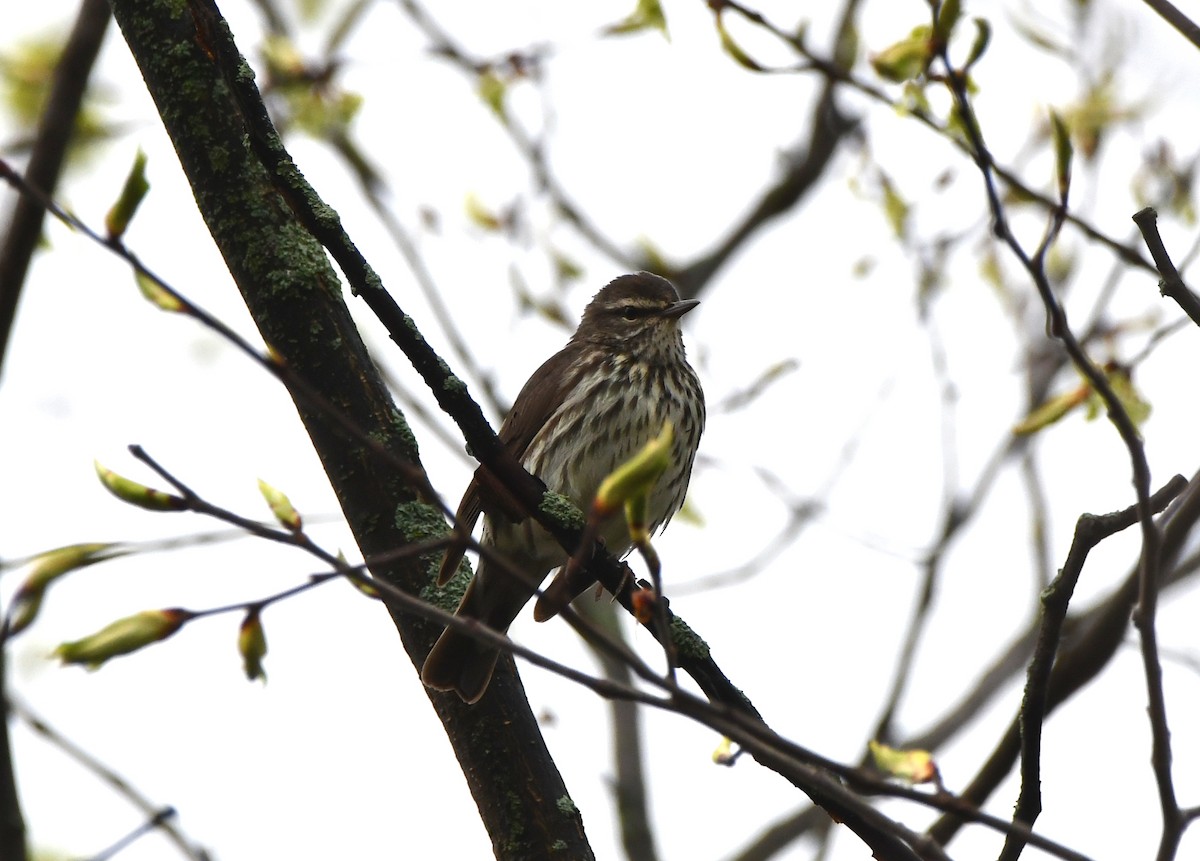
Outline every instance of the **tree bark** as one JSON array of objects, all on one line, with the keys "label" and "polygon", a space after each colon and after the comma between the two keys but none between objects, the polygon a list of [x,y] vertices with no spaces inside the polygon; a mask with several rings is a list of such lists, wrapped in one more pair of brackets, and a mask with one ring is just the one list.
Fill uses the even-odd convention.
[{"label": "tree bark", "polygon": [[[264,339],[321,400],[338,408],[362,433],[381,444],[386,454],[349,434],[304,392],[292,391],[293,399],[365,559],[369,560],[447,529],[442,514],[422,497],[423,474],[414,437],[385,388],[343,302],[340,283],[321,246],[280,192],[278,173],[267,169],[251,144],[242,102],[232,96],[228,81],[234,75],[242,93],[252,78],[214,4],[201,0],[183,4],[166,0],[112,0],[113,14],[137,62],[193,190],[198,207]],[[461,764],[498,858],[592,858],[582,821],[549,754],[510,659],[483,702],[468,708],[452,696],[430,693]],[[371,564],[372,573],[416,595],[429,586],[431,558]],[[391,613],[410,659],[418,668],[440,628],[394,608]]]}]

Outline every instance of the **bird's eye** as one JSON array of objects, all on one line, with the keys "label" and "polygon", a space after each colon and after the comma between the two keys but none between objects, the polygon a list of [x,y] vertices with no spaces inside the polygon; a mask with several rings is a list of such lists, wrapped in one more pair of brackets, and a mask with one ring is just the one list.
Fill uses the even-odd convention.
[{"label": "bird's eye", "polygon": [[621,316],[626,320],[634,320],[641,316],[642,310],[634,306],[624,306],[621,311]]}]

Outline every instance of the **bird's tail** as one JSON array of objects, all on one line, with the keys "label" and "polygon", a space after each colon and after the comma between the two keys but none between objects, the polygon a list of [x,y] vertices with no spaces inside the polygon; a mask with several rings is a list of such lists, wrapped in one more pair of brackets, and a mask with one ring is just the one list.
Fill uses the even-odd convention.
[{"label": "bird's tail", "polygon": [[[462,631],[447,627],[427,657],[420,676],[425,685],[438,690],[455,691],[466,703],[474,703],[482,697],[491,679],[499,657],[499,650]],[[532,585],[518,582],[504,571],[494,571],[481,559],[456,612],[457,617],[475,620],[497,632],[504,633],[535,591]]]},{"label": "bird's tail", "polygon": [[421,672],[421,679],[426,686],[439,690],[456,692],[466,703],[474,703],[482,697],[492,677],[499,655],[498,650],[457,630],[447,629],[442,634],[427,657]]}]

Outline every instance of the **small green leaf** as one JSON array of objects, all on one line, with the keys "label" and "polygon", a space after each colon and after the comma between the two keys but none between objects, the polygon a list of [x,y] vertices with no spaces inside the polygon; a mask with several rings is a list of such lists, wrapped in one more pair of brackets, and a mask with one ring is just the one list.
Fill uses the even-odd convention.
[{"label": "small green leaf", "polygon": [[578,261],[557,249],[552,249],[551,255],[556,277],[563,282],[571,282],[579,280],[584,274],[584,269]]},{"label": "small green leaf", "polygon": [[888,47],[871,57],[871,64],[877,74],[887,80],[899,83],[914,79],[924,74],[933,57],[932,35],[929,26],[919,26],[912,31],[908,37]]},{"label": "small green leaf", "polygon": [[505,99],[507,91],[507,85],[504,80],[491,70],[487,70],[479,75],[476,86],[478,95],[491,110],[502,120],[506,119],[505,110]]},{"label": "small green leaf", "polygon": [[991,35],[990,23],[986,20],[981,18],[973,18],[976,29],[975,38],[963,68],[964,72],[969,71],[982,57],[990,43]]},{"label": "small green leaf", "polygon": [[1064,205],[1068,198],[1070,184],[1073,153],[1073,148],[1069,131],[1061,116],[1055,111],[1050,112],[1051,131],[1055,157],[1056,179],[1059,198]]},{"label": "small green leaf", "polygon": [[646,526],[648,494],[661,476],[671,466],[674,435],[674,429],[670,421],[665,421],[659,435],[648,443],[631,458],[619,466],[602,481],[592,506],[593,515],[601,518],[606,517],[624,505],[627,521],[635,544],[641,545],[648,537]]},{"label": "small green leaf", "polygon": [[109,210],[105,219],[106,232],[110,240],[119,240],[125,233],[136,211],[149,189],[149,184],[145,176],[146,156],[139,147],[134,161],[118,199]]},{"label": "small green leaf", "polygon": [[939,8],[934,28],[934,37],[938,44],[944,46],[948,44],[962,12],[961,0],[944,0]]},{"label": "small green leaf", "polygon": [[[1141,395],[1133,383],[1130,368],[1110,362],[1104,369],[1106,378],[1113,392],[1135,426],[1140,428],[1148,418],[1151,412],[1151,406]],[[1092,393],[1087,404],[1086,416],[1090,421],[1106,414],[1106,407],[1103,400],[1098,393]]]},{"label": "small green leaf", "polygon": [[764,71],[763,67],[750,57],[734,40],[725,26],[723,18],[719,13],[714,18],[722,49],[740,65],[748,70],[758,72]]},{"label": "small green leaf", "polygon": [[845,27],[839,35],[833,51],[833,62],[837,68],[846,71],[852,69],[858,57],[859,47],[859,33],[857,27],[851,25]]},{"label": "small green leaf", "polygon": [[170,312],[182,312],[188,307],[179,297],[167,290],[152,277],[141,271],[135,270],[135,280],[142,295],[162,310]]},{"label": "small green leaf", "polygon": [[500,231],[504,226],[504,222],[500,215],[486,206],[475,193],[471,192],[467,196],[464,204],[465,212],[469,220],[477,226],[488,231]]},{"label": "small green leaf", "polygon": [[628,35],[650,29],[660,31],[669,42],[669,34],[664,13],[659,0],[638,0],[635,10],[622,20],[603,29],[602,35]]},{"label": "small green leaf", "polygon": [[903,242],[907,238],[909,233],[909,219],[911,212],[911,206],[898,192],[890,178],[881,172],[880,176],[883,194],[883,205],[886,218],[896,237]]},{"label": "small green leaf", "polygon": [[1035,408],[1020,422],[1013,427],[1013,433],[1019,435],[1029,435],[1060,421],[1072,411],[1087,401],[1092,389],[1085,383],[1074,390],[1054,397]]},{"label": "small green leaf", "polygon": [[285,35],[273,34],[266,37],[259,48],[272,80],[288,82],[305,77],[305,64],[303,56],[293,41]]},{"label": "small green leaf", "polygon": [[[0,113],[7,115],[0,119],[9,153],[15,153],[12,142],[32,138],[44,114],[61,60],[65,40],[56,36],[27,38],[5,45],[0,57]],[[96,143],[114,136],[115,128],[97,106],[114,100],[103,85],[90,83],[75,114],[68,141],[68,161],[74,163],[94,152]],[[11,26],[5,35],[15,32]]]}]

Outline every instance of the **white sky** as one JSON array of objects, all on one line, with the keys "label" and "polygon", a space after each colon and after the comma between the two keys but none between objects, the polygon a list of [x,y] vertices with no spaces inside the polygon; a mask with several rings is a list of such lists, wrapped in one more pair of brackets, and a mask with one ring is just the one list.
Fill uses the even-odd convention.
[{"label": "white sky", "polygon": [[[889,681],[920,575],[912,561],[935,535],[942,480],[937,401],[926,337],[916,324],[912,265],[896,247],[875,202],[850,187],[858,156],[842,155],[820,194],[741,253],[689,317],[686,338],[713,405],[774,362],[796,358],[801,366],[745,412],[711,415],[691,499],[708,526],[674,525],[657,543],[670,585],[732,568],[777,533],[786,515],[755,474],[769,468],[800,498],[822,489],[846,440],[861,432],[860,448],[820,521],[754,580],[673,601],[776,729],[825,755],[851,762],[860,755]],[[267,611],[267,687],[241,677],[234,615],[199,621],[165,643],[90,674],[46,660],[54,646],[142,608],[200,608],[259,597],[298,582],[316,566],[300,555],[240,541],[174,554],[151,554],[83,571],[55,586],[40,621],[12,647],[14,694],[158,803],[175,805],[184,831],[224,861],[266,858],[486,857],[489,848],[451,751],[385,614],[346,585],[335,583]],[[284,393],[241,357],[190,321],[161,314],[141,299],[122,264],[55,224],[24,295],[0,393],[0,556],[10,559],[71,542],[166,538],[215,528],[194,515],[153,515],[117,504],[95,482],[91,459],[147,481],[124,447],[136,441],[211,500],[247,515],[268,516],[254,483],[259,476],[285,490],[306,516],[332,515],[338,508]],[[597,39],[596,29],[625,15],[631,3],[567,4],[447,4],[434,13],[456,37],[480,55],[549,41],[554,170],[609,234],[628,247],[644,236],[677,261],[706,247],[772,176],[778,152],[804,132],[813,78],[751,76],[721,55],[704,3],[666,3],[672,38]],[[517,250],[469,225],[462,207],[467,193],[500,208],[527,188],[522,166],[459,74],[422,56],[424,44],[393,5],[380,2],[347,46],[346,85],[367,96],[356,133],[390,180],[398,213],[416,231],[420,206],[440,213],[441,233],[421,233],[419,245],[470,341],[508,398],[566,334],[513,311],[508,268],[519,267],[540,294],[549,291],[537,249]],[[1047,724],[1042,831],[1098,858],[1147,857],[1158,831],[1139,658],[1133,648]],[[70,176],[59,197],[90,223],[99,224],[139,146],[148,153],[152,190],[126,241],[175,287],[254,341],[254,329],[207,235],[124,45],[113,29],[98,70],[128,131]],[[916,732],[953,702],[1004,638],[1025,626],[1036,589],[1018,474],[1003,476],[978,527],[952,549],[900,726]],[[724,770],[709,762],[716,735],[676,717],[646,715],[656,833],[663,859],[724,858],[805,798],[750,760]],[[1151,97],[1153,112],[1105,150],[1112,174],[1077,169],[1074,194],[1112,236],[1131,236],[1128,173],[1147,143],[1166,135],[1184,160],[1197,151],[1193,98],[1200,89],[1200,57],[1144,7],[1128,3],[1119,13],[1131,62],[1125,98]],[[960,487],[968,489],[1022,406],[1010,325],[967,254],[934,311],[958,386]],[[140,814],[17,723],[18,779],[35,846],[78,855],[94,853],[140,823]],[[617,858],[605,703],[531,668],[522,673],[536,711],[554,714],[545,731],[599,858]],[[846,107],[869,115],[870,149],[917,208],[917,234],[980,223],[981,189],[966,160],[912,122],[849,98]],[[1051,498],[1051,564],[1062,564],[1076,516],[1131,504],[1128,462],[1112,429],[1075,417],[1044,440],[1041,460]],[[1076,95],[1076,80],[1052,60],[1029,61],[1010,30],[1011,7],[979,2],[966,9],[997,23],[993,51],[979,68],[984,129],[1001,162],[1017,160],[1033,118]],[[1156,484],[1196,468],[1194,382],[1175,371],[1200,361],[1194,332],[1168,339],[1137,377],[1155,412],[1145,432]],[[445,344],[400,257],[360,203],[345,173],[316,143],[294,138],[291,152],[435,346]],[[1180,799],[1198,803],[1200,676],[1176,662],[1166,664]],[[938,756],[948,787],[963,787],[1019,700],[1016,687],[980,721],[981,731]],[[1137,553],[1132,533],[1098,548],[1079,588],[1080,606],[1108,594]],[[876,51],[924,19],[921,2],[866,4],[862,45]],[[592,665],[566,626],[520,619],[513,636],[585,669]],[[1194,588],[1162,607],[1162,646],[1196,659]],[[588,265],[587,278],[565,300],[573,314],[616,272],[559,227],[550,238]],[[427,467],[450,497],[466,483],[469,465],[418,426]],[[1120,285],[1119,312],[1177,317],[1148,277],[1129,275]],[[69,20],[72,8],[23,6],[0,46]],[[1073,297],[1080,315],[1109,263],[1104,253],[1073,242],[1089,263]],[[974,829],[950,847],[957,858],[993,857],[999,838]],[[258,30],[248,4],[223,4],[247,53]],[[421,391],[377,328],[359,314],[380,359]],[[120,855],[127,861],[173,857],[155,835]],[[326,547],[354,548],[344,527],[322,523],[311,531]],[[1195,231],[1164,216],[1165,239],[1182,253]],[[832,858],[865,858],[861,844],[843,832]],[[1007,816],[1017,789],[1007,784],[988,809]],[[917,828],[930,817],[918,807],[887,807]],[[939,197],[929,186],[949,166],[959,179]],[[1039,158],[1024,173],[1039,188],[1050,167]],[[522,117],[537,115],[530,92],[514,92]],[[1097,816],[1120,810],[1121,828],[1095,828]],[[852,275],[863,255],[875,261],[867,277]],[[651,638],[634,631],[634,644],[652,656]],[[785,24],[787,6],[762,7]],[[782,857],[809,858],[807,844]]]}]

